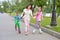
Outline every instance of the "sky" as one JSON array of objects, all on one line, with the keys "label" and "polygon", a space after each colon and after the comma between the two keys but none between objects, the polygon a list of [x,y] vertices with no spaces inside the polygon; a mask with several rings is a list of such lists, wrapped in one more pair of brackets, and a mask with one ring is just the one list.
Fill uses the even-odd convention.
[{"label": "sky", "polygon": [[[9,1],[7,0],[0,0],[0,4],[2,4],[3,1]],[[12,0],[9,0],[10,2],[11,4],[12,2]],[[18,1],[21,2],[21,0]],[[14,1],[16,0],[13,0]]]},{"label": "sky", "polygon": [[[9,1],[7,0],[0,0],[0,4],[2,4],[3,1]],[[10,2],[12,1],[10,0],[9,0]]]},{"label": "sky", "polygon": [[[0,0],[0,3],[4,1],[9,1],[7,0]],[[10,2],[12,1],[10,0],[9,0]],[[18,0],[20,1],[22,0]]]},{"label": "sky", "polygon": [[[0,0],[1,1],[9,1],[7,0]],[[10,1],[11,1],[12,0],[10,0]]]}]

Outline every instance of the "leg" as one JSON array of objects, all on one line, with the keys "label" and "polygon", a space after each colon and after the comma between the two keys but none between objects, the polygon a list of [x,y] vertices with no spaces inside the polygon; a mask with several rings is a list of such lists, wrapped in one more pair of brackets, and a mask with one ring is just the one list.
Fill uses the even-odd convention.
[{"label": "leg", "polygon": [[15,29],[17,32],[17,21],[15,21]]},{"label": "leg", "polygon": [[29,21],[27,19],[27,26],[26,24],[27,32],[29,32]]},{"label": "leg", "polygon": [[19,21],[17,25],[18,25],[18,32],[20,35],[21,31],[20,30],[20,26]]},{"label": "leg", "polygon": [[39,20],[38,23],[39,28],[41,28],[41,24]]},{"label": "leg", "polygon": [[39,33],[42,33],[40,21],[38,21],[39,29]]},{"label": "leg", "polygon": [[26,34],[28,34],[29,26],[29,20],[25,20],[25,26],[26,24],[25,30]]},{"label": "leg", "polygon": [[34,29],[33,32],[34,34],[36,31],[36,29]]},{"label": "leg", "polygon": [[15,29],[17,32],[17,25],[15,23]]},{"label": "leg", "polygon": [[40,22],[36,21],[36,28],[39,29],[39,23]]},{"label": "leg", "polygon": [[34,28],[33,33],[35,33],[38,28],[37,26],[38,26],[37,22],[38,24],[37,20],[36,23],[34,27],[35,29]]}]

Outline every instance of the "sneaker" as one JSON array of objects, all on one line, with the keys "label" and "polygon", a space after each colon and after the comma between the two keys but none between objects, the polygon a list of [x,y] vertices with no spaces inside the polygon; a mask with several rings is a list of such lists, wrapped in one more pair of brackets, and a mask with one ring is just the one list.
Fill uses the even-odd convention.
[{"label": "sneaker", "polygon": [[21,31],[18,31],[19,34],[21,34]]},{"label": "sneaker", "polygon": [[36,31],[36,30],[35,28],[33,31],[33,35]]},{"label": "sneaker", "polygon": [[26,32],[25,35],[27,36],[29,33],[30,32]]},{"label": "sneaker", "polygon": [[40,29],[39,28],[39,33],[42,34],[42,30]]},{"label": "sneaker", "polygon": [[19,35],[21,32],[19,28],[18,31]]}]

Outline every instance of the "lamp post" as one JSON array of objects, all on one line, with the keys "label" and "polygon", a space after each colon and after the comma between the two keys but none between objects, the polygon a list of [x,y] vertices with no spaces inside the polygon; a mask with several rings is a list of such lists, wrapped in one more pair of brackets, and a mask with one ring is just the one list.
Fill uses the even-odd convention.
[{"label": "lamp post", "polygon": [[57,26],[56,19],[56,8],[55,10],[56,6],[56,0],[54,0],[53,4],[53,8],[52,15],[51,22],[50,26]]}]

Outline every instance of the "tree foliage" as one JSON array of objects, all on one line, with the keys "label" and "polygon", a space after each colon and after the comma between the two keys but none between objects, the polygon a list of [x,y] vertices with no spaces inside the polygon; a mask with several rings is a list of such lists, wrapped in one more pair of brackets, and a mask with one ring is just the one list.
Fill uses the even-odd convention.
[{"label": "tree foliage", "polygon": [[[2,3],[4,7],[4,11],[7,12],[11,11],[12,12],[16,10],[16,11],[21,12],[22,12],[22,10],[27,6],[25,5],[31,4],[37,6],[47,6],[46,2],[50,0],[33,0],[35,1],[31,0],[21,0],[21,2],[18,1],[20,0],[15,0],[11,3],[15,2],[15,5],[11,5],[10,3],[5,1]],[[57,13],[60,13],[60,0],[56,0],[56,7]],[[51,13],[52,8],[49,7],[52,5],[53,7],[53,4],[50,5],[49,3],[48,5],[48,9]],[[51,0],[52,2],[53,3],[53,0]],[[1,5],[0,8],[1,10]],[[50,8],[50,11],[49,9]]]},{"label": "tree foliage", "polygon": [[20,5],[19,3],[18,9],[21,13],[25,7],[26,9],[26,7],[28,4],[32,4],[32,2],[28,0],[21,0]]},{"label": "tree foliage", "polygon": [[59,13],[58,16],[60,13],[60,0],[56,0],[57,9],[57,13]]},{"label": "tree foliage", "polygon": [[42,6],[46,5],[46,1],[48,0],[34,0],[34,5],[37,6]]}]

